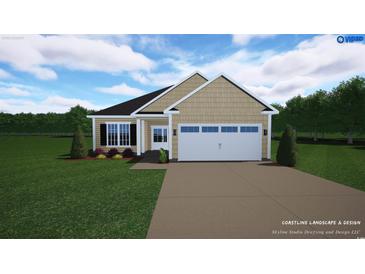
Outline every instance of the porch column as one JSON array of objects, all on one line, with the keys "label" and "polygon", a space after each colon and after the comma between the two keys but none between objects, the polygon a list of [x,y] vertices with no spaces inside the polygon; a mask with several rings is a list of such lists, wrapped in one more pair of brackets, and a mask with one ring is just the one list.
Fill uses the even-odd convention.
[{"label": "porch column", "polygon": [[136,141],[137,151],[137,156],[140,156],[141,154],[141,120],[139,119],[137,119],[136,130],[136,135],[137,143]]},{"label": "porch column", "polygon": [[268,127],[267,132],[268,130],[267,135],[267,159],[271,159],[271,123],[272,121],[271,116],[273,115],[269,114],[268,115]]},{"label": "porch column", "polygon": [[96,147],[96,131],[95,118],[92,118],[92,136],[93,140],[92,138],[93,142],[93,151],[95,151]]},{"label": "porch column", "polygon": [[144,153],[145,153],[145,120],[142,120],[141,123],[141,152]]},{"label": "porch column", "polygon": [[168,114],[168,147],[169,155],[169,159],[172,159],[172,130],[173,132],[172,127],[172,114],[170,114],[172,113]]}]

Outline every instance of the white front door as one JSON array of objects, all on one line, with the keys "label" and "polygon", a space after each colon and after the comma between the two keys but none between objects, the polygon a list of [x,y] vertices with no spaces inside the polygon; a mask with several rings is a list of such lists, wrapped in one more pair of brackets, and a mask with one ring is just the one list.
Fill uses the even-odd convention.
[{"label": "white front door", "polygon": [[168,126],[151,126],[151,149],[154,150],[158,150],[161,148],[168,150]]}]

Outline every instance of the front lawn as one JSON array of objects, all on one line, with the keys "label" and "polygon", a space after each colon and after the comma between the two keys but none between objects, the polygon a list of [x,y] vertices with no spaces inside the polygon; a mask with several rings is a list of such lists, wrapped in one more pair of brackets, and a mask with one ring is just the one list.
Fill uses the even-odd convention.
[{"label": "front lawn", "polygon": [[[0,137],[0,147],[1,159],[0,172],[1,176],[0,185],[0,238],[145,238],[164,176],[165,171],[159,170],[129,170],[131,164],[124,160],[70,160],[58,159],[69,152],[72,138],[40,137],[12,137]],[[88,143],[91,147],[91,138],[87,138]]]},{"label": "front lawn", "polygon": [[[365,191],[365,146],[357,145],[325,144],[304,144],[301,143],[297,144],[298,150],[298,159],[296,168],[302,171],[328,179],[345,185]],[[279,142],[273,139],[272,144],[272,158],[275,162],[278,144]]]}]

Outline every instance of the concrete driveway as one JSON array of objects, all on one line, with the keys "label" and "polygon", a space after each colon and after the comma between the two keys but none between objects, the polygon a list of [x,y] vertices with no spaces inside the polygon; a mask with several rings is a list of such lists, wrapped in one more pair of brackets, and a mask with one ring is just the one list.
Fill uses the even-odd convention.
[{"label": "concrete driveway", "polygon": [[352,238],[365,237],[365,193],[291,168],[277,166],[271,163],[255,162],[214,162],[212,163],[169,163],[165,178],[153,216],[148,233],[148,238]]}]

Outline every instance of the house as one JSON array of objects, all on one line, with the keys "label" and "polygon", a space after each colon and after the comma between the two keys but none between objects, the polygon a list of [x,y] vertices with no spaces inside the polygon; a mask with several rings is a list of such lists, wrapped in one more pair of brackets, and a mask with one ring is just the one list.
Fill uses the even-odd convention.
[{"label": "house", "polygon": [[168,150],[170,159],[175,159],[179,161],[237,161],[270,159],[271,151],[271,122],[271,116],[278,113],[275,108],[253,94],[245,87],[238,84],[227,76],[222,74],[210,80],[197,71],[176,84],[99,111],[87,117],[92,118],[93,138],[93,149],[100,148],[107,150],[114,148],[121,150],[130,147],[138,156],[149,150],[157,150],[161,148]]}]

